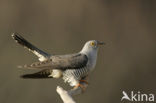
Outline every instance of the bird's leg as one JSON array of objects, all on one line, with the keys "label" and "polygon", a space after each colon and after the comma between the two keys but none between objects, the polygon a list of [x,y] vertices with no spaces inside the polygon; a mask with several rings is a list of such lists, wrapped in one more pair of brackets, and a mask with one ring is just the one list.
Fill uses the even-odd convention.
[{"label": "bird's leg", "polygon": [[86,76],[81,78],[80,83],[86,83],[88,85],[89,84],[88,81],[88,75]]},{"label": "bird's leg", "polygon": [[84,84],[79,83],[72,89],[76,89],[80,87],[82,90],[84,92],[86,88],[86,87],[82,85]]},{"label": "bird's leg", "polygon": [[81,78],[80,83],[84,83],[89,84],[87,80],[82,79]]},{"label": "bird's leg", "polygon": [[86,87],[87,86],[84,86],[89,84],[86,79],[87,78],[82,78],[79,82],[73,89],[77,89],[79,86],[81,88],[83,92],[85,91]]},{"label": "bird's leg", "polygon": [[79,80],[78,84],[74,86],[75,87],[68,92],[70,95],[77,95],[85,92],[85,91],[88,86],[88,81],[87,83],[86,78],[81,78],[81,80]]}]

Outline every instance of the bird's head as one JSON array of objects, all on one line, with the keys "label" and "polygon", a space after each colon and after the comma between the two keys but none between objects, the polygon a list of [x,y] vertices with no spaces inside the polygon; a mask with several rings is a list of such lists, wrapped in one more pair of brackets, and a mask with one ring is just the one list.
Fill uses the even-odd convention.
[{"label": "bird's head", "polygon": [[87,41],[84,46],[82,50],[81,49],[81,53],[86,53],[94,51],[97,51],[99,47],[100,46],[105,44],[106,43],[95,40],[89,40],[91,41]]}]

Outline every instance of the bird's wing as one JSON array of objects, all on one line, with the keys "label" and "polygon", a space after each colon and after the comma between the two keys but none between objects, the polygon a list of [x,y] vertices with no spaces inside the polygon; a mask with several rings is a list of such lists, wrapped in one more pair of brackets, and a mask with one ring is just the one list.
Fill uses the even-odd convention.
[{"label": "bird's wing", "polygon": [[37,62],[30,65],[26,65],[23,67],[27,68],[31,68],[42,69],[58,69],[62,70],[71,69],[77,69],[82,68],[86,66],[88,61],[88,57],[86,55],[78,53],[78,54],[65,55],[59,56],[53,56],[47,60],[46,60],[42,62]]},{"label": "bird's wing", "polygon": [[32,78],[35,79],[40,79],[38,78],[43,79],[48,78],[52,78],[52,76],[50,76],[52,72],[52,69],[44,69],[46,70],[42,70],[38,72],[30,74],[25,74],[20,77],[26,79]]}]

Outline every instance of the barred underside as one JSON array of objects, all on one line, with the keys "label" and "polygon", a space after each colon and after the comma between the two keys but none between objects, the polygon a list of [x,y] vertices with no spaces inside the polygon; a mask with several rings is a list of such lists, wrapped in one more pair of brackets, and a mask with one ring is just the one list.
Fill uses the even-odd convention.
[{"label": "barred underside", "polygon": [[75,69],[69,69],[65,71],[64,70],[63,77],[64,82],[68,82],[71,86],[75,86],[76,85],[79,83],[79,79],[80,80],[85,76],[88,74],[89,70],[87,67],[83,67],[85,68]]}]

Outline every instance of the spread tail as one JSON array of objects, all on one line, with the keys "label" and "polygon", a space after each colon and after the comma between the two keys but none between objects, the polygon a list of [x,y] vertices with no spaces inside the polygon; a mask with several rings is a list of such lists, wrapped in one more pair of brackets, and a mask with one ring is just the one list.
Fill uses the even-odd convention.
[{"label": "spread tail", "polygon": [[17,33],[13,33],[12,36],[13,39],[19,44],[26,48],[37,56],[38,56],[40,61],[43,61],[47,59],[50,55],[47,53],[39,49],[33,45],[25,39],[20,35]]}]

